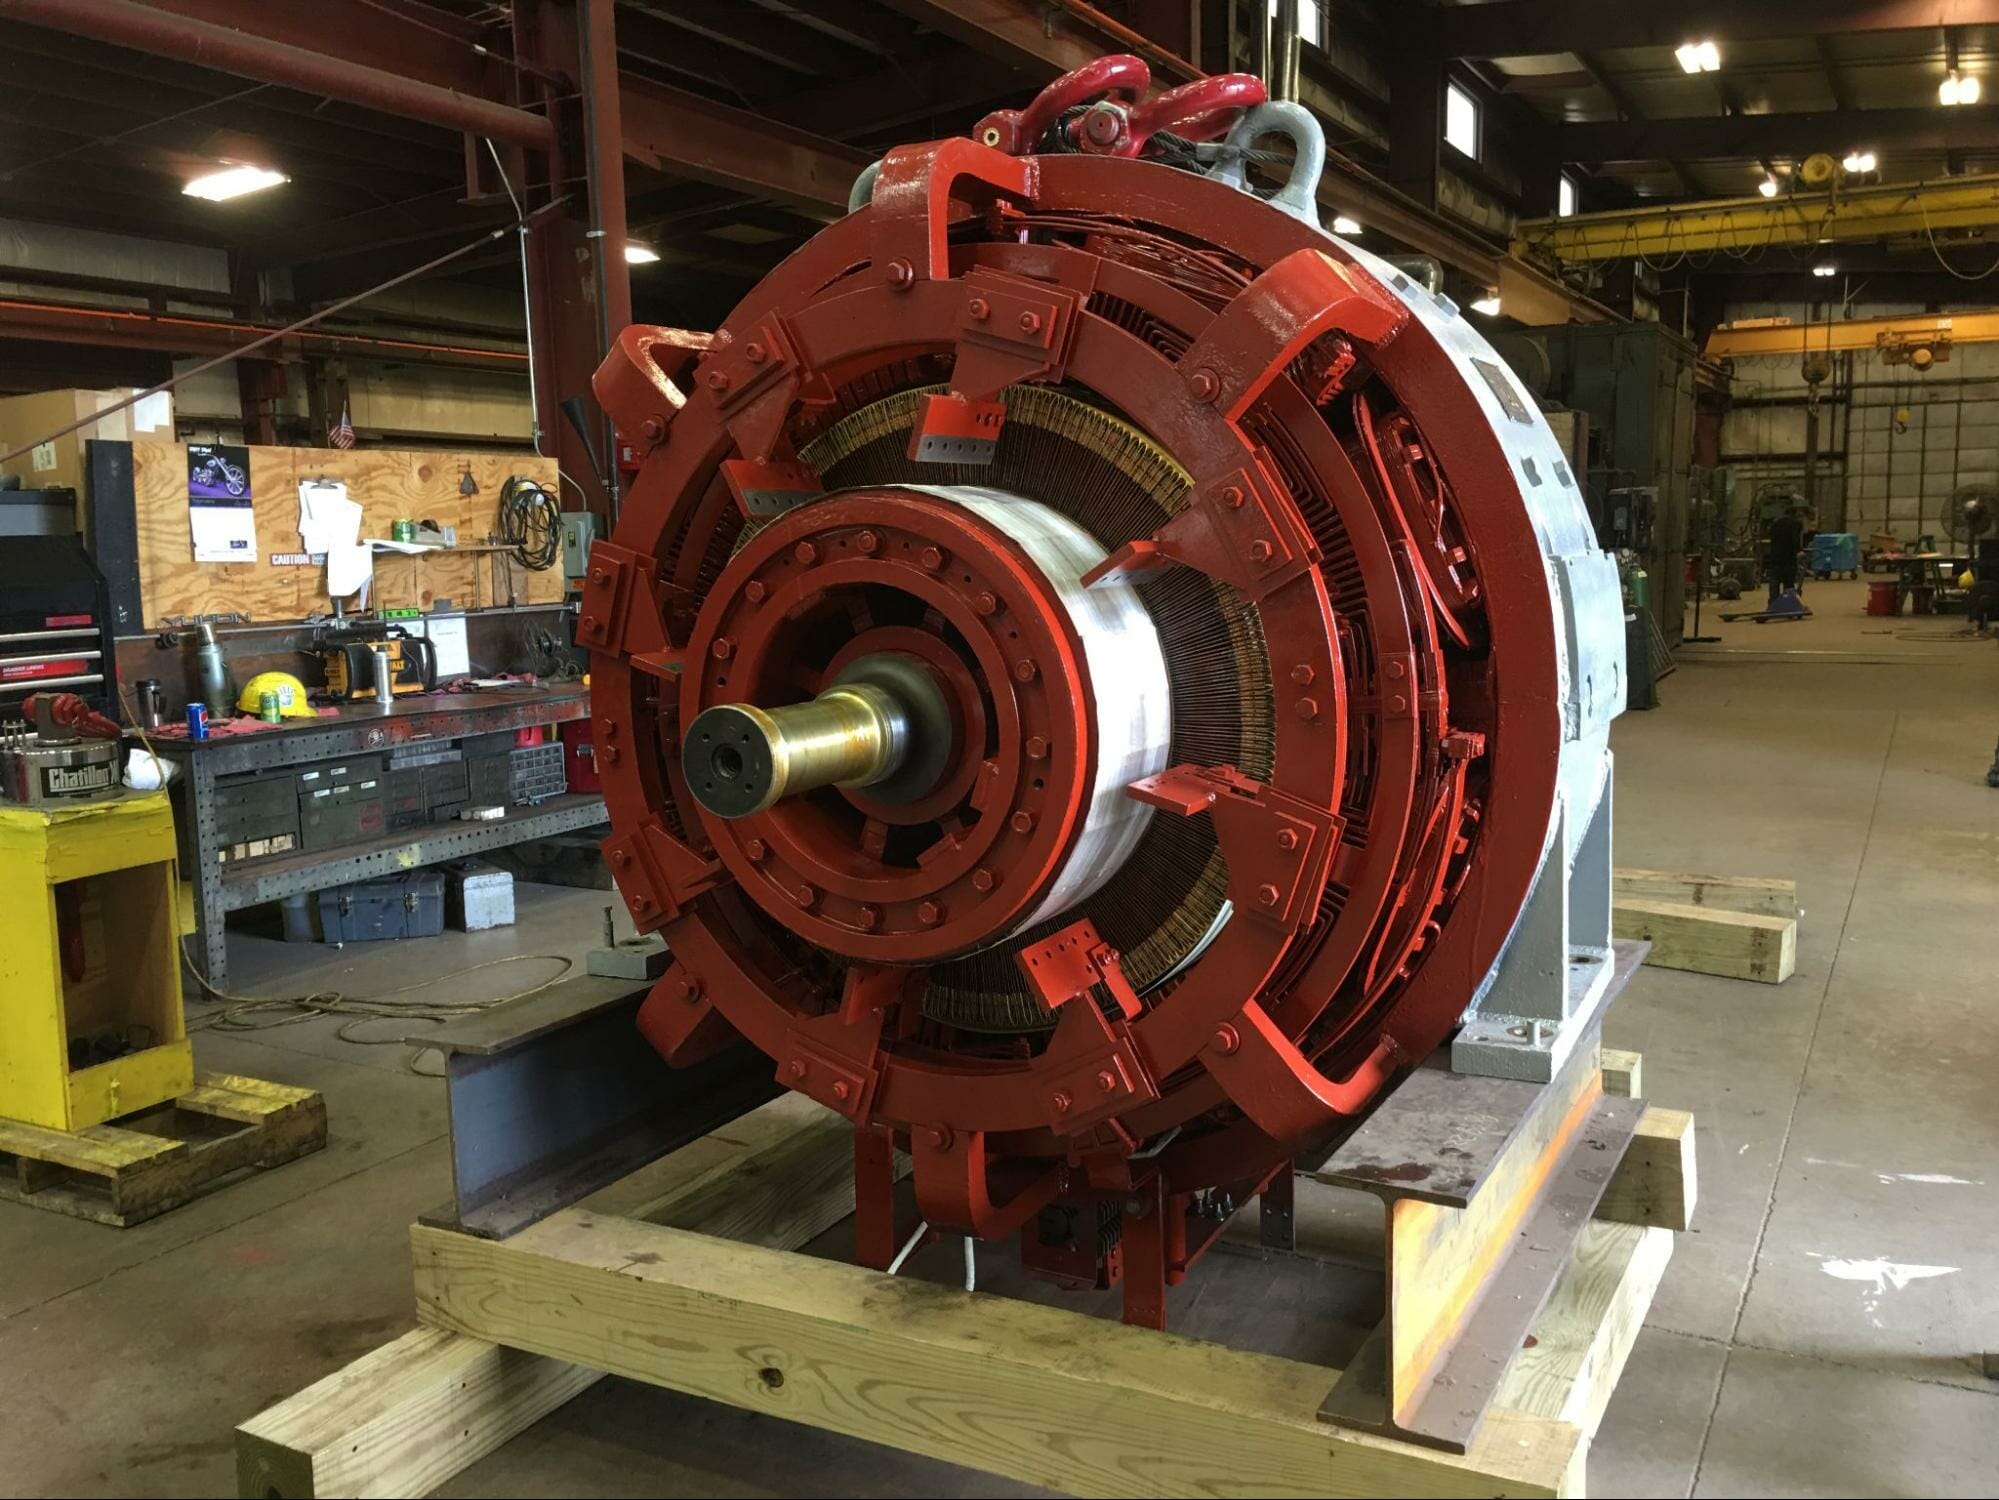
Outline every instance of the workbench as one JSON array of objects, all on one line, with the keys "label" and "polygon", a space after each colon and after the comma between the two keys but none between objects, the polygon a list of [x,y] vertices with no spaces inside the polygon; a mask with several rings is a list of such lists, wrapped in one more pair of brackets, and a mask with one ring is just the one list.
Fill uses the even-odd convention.
[{"label": "workbench", "polygon": [[334,714],[259,727],[255,732],[216,734],[203,741],[155,734],[152,745],[178,769],[174,780],[175,810],[186,831],[189,857],[185,874],[195,887],[196,931],[202,978],[220,990],[228,987],[225,917],[232,910],[481,853],[601,823],[606,815],[601,794],[571,792],[532,806],[510,806],[501,819],[457,821],[386,832],[326,850],[292,852],[225,864],[216,817],[216,778],[242,772],[271,771],[432,740],[441,742],[588,717],[588,690],[577,683],[437,693],[401,698],[391,705],[351,704]]}]

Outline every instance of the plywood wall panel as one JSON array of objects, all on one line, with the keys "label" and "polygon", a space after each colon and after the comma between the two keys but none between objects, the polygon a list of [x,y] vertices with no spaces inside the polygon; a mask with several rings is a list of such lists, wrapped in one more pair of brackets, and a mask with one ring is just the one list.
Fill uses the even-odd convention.
[{"label": "plywood wall panel", "polygon": [[[363,536],[388,537],[395,519],[428,520],[457,528],[460,545],[484,543],[495,528],[499,489],[511,474],[533,479],[554,494],[557,482],[555,461],[530,455],[402,450],[256,447],[249,449],[259,557],[254,564],[195,563],[188,514],[185,447],[175,443],[134,443],[133,464],[143,613],[149,628],[169,617],[240,611],[259,621],[293,620],[330,609],[322,566],[272,566],[271,555],[299,551],[297,485],[305,479],[339,479],[364,509]],[[482,553],[431,553],[418,557],[378,556],[373,601],[377,606],[426,608],[443,598],[460,608],[498,603],[554,603],[563,595],[560,567],[537,573]],[[468,467],[478,491],[468,497],[459,491]]]}]

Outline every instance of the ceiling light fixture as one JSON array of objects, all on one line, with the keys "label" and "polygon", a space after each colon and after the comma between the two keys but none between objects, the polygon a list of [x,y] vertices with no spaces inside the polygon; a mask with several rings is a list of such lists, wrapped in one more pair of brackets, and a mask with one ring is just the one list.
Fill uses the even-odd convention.
[{"label": "ceiling light fixture", "polygon": [[1362,226],[1357,220],[1345,215],[1338,215],[1334,218],[1331,228],[1331,232],[1336,235],[1347,236],[1354,236],[1362,233]]},{"label": "ceiling light fixture", "polygon": [[186,195],[217,202],[224,201],[282,184],[289,180],[285,174],[270,169],[246,165],[236,165],[188,181],[182,189]]},{"label": "ceiling light fixture", "polygon": [[1675,49],[1675,57],[1684,72],[1690,74],[1719,71],[1720,59],[1717,43],[1710,39],[1685,42]]},{"label": "ceiling light fixture", "polygon": [[1779,194],[1780,186],[1777,178],[1772,174],[1767,173],[1758,186],[1758,191],[1764,198],[1773,198]]},{"label": "ceiling light fixture", "polygon": [[1872,151],[1855,150],[1850,152],[1843,160],[1842,165],[1845,171],[1852,174],[1863,174],[1874,171],[1878,164],[1876,154]]},{"label": "ceiling light fixture", "polygon": [[1977,103],[1981,93],[1980,79],[1975,75],[1965,75],[1959,81],[1958,102],[1963,105],[1971,105]]},{"label": "ceiling light fixture", "polygon": [[660,259],[659,253],[649,246],[634,242],[627,242],[624,248],[624,255],[627,263],[636,265],[657,263]]},{"label": "ceiling light fixture", "polygon": [[1956,71],[1952,70],[1940,84],[1938,92],[1940,104],[1944,106],[1957,106],[1960,102],[1960,82]]},{"label": "ceiling light fixture", "polygon": [[1827,262],[1814,265],[1811,273],[1816,277],[1829,278],[1837,274],[1837,267],[1832,263]]},{"label": "ceiling light fixture", "polygon": [[1485,316],[1498,316],[1501,310],[1501,304],[1498,296],[1495,292],[1470,303],[1470,310]]}]

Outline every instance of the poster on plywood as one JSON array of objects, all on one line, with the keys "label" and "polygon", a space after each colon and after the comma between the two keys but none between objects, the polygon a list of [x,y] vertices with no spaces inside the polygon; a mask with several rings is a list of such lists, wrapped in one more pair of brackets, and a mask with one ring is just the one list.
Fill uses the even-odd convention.
[{"label": "poster on plywood", "polygon": [[188,444],[187,448],[188,490],[194,561],[254,563],[258,558],[249,456],[247,447],[215,444]]}]

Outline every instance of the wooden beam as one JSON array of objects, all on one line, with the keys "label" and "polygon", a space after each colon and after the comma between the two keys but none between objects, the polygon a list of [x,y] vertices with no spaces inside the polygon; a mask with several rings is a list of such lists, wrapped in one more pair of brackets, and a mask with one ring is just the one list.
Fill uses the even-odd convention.
[{"label": "wooden beam", "polygon": [[1694,1117],[1690,1113],[1650,1105],[1645,1112],[1596,1211],[1597,1219],[1681,1231],[1690,1227],[1698,1196]]},{"label": "wooden beam", "polygon": [[1613,908],[1613,931],[1617,938],[1648,940],[1653,946],[1645,961],[1647,965],[1775,984],[1790,978],[1796,967],[1796,919],[1677,903],[1615,896]]},{"label": "wooden beam", "polygon": [[418,1328],[354,1362],[237,1428],[238,1493],[245,1498],[424,1494],[595,1383],[602,1375],[594,1370],[432,1328]]},{"label": "wooden beam", "polygon": [[1464,1458],[1318,1423],[1315,1408],[1333,1372],[1319,1366],[1132,1327],[1070,1311],[886,1276],[852,1266],[714,1240],[704,1235],[570,1210],[499,1244],[420,1226],[414,1231],[419,1314],[424,1323],[570,1360],[596,1362],[618,1375],[1078,1495],[1309,1494],[1313,1496],[1557,1494],[1578,1486],[1584,1446],[1569,1423],[1494,1411]]},{"label": "wooden beam", "polygon": [[[261,1413],[236,1429],[239,1493],[246,1497],[423,1493],[487,1454],[601,1378],[604,1371],[433,1328],[419,1328]],[[714,1235],[739,1235],[777,1251],[799,1247],[852,1212],[851,1126],[801,1096],[789,1094],[585,1200],[597,1211],[646,1213],[668,1223]]]},{"label": "wooden beam", "polygon": [[1634,867],[1617,867],[1613,873],[1614,898],[1663,901],[1790,918],[1798,914],[1795,880],[1732,876],[1652,870]]},{"label": "wooden beam", "polygon": [[1632,1051],[1603,1048],[1601,1054],[1604,1094],[1631,1098],[1642,1097],[1641,1073],[1642,1069],[1642,1054]]},{"label": "wooden beam", "polygon": [[1593,1439],[1674,1250],[1674,1233],[1667,1228],[1596,1222],[1587,1227],[1534,1330],[1532,1342],[1517,1355],[1495,1399],[1502,1407],[1570,1423]]}]

